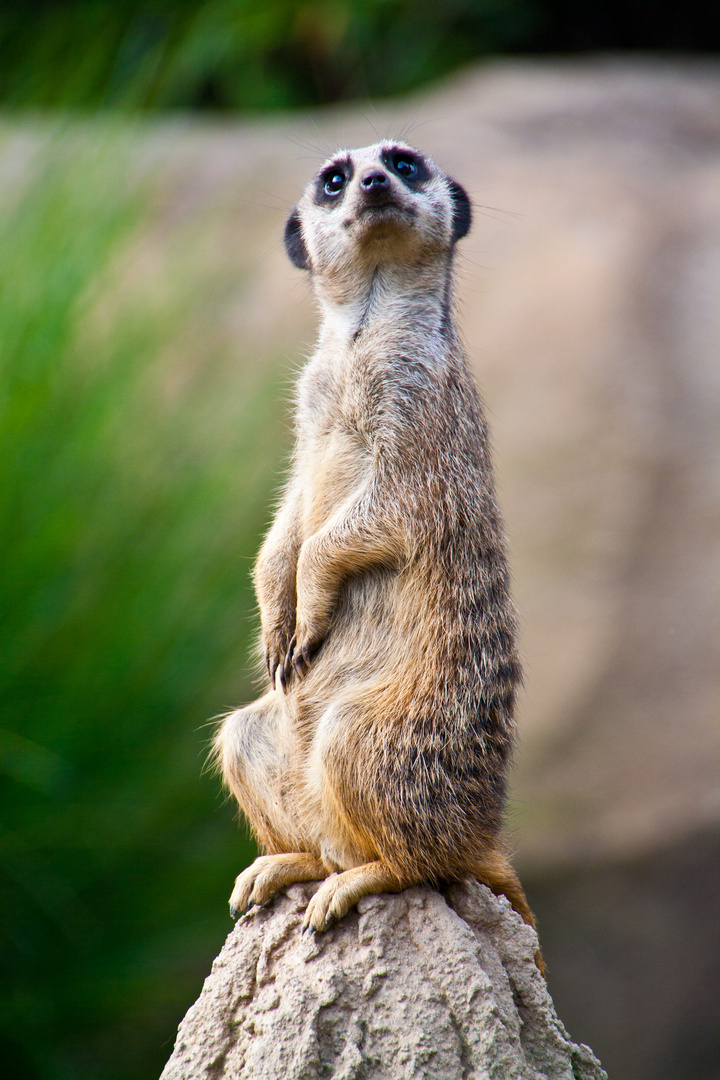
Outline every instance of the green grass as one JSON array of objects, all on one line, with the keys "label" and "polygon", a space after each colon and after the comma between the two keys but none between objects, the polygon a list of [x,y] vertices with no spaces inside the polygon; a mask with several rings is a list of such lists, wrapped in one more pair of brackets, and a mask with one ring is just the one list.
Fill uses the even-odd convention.
[{"label": "green grass", "polygon": [[[202,222],[150,267],[143,253],[162,194],[132,170],[134,129],[100,122],[25,139],[11,127],[0,131],[0,596],[0,793],[5,823],[0,839],[1,1021],[3,1074],[29,1080],[134,1080],[156,1076],[170,1051],[175,1025],[194,997],[230,925],[225,904],[234,875],[252,854],[214,777],[202,774],[211,716],[252,693],[245,676],[253,616],[250,569],[282,454],[277,435],[277,367],[272,356],[252,368],[203,330],[203,312],[213,305],[219,282],[194,270],[193,241],[202,235]],[[188,362],[187,341],[208,343]]]}]

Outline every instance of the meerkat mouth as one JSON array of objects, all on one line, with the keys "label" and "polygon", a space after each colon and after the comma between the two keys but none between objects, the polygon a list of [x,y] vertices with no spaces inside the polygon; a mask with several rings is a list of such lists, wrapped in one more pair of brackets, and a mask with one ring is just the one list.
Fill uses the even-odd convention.
[{"label": "meerkat mouth", "polygon": [[363,221],[382,223],[395,223],[406,226],[410,225],[417,216],[413,208],[404,206],[393,200],[389,200],[383,203],[366,205],[359,210],[358,217]]}]

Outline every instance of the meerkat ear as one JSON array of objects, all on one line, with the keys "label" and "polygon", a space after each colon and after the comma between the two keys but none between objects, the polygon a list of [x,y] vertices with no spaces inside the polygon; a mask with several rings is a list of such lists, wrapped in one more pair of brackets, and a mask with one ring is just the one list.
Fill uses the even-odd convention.
[{"label": "meerkat ear", "polygon": [[297,208],[294,208],[285,224],[284,239],[286,251],[291,262],[299,269],[310,270],[311,266],[308,252],[302,235],[300,217]]},{"label": "meerkat ear", "polygon": [[453,215],[453,243],[462,238],[468,233],[471,226],[472,218],[471,202],[465,190],[459,183],[448,177],[448,183],[450,194],[454,204]]}]

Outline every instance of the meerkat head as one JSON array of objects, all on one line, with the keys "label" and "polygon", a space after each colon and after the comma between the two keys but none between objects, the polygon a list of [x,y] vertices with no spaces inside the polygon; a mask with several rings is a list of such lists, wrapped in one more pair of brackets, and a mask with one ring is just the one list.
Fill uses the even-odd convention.
[{"label": "meerkat head", "polygon": [[460,185],[442,172],[433,160],[404,144],[386,140],[365,148],[338,152],[323,165],[288,218],[285,230],[285,247],[293,264],[316,275],[341,274],[345,271],[356,272],[361,265],[373,268],[383,264],[428,261],[452,248],[468,232],[471,222],[471,207],[469,197]]}]

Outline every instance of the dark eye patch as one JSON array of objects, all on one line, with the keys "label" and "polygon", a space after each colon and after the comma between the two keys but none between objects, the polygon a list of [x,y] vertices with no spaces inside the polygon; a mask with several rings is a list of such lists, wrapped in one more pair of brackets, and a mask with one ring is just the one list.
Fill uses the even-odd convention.
[{"label": "dark eye patch", "polygon": [[423,157],[417,153],[401,147],[391,147],[383,150],[381,156],[383,163],[409,187],[416,187],[426,182],[431,176]]},{"label": "dark eye patch", "polygon": [[352,165],[349,158],[343,158],[335,161],[321,171],[315,182],[313,200],[318,205],[327,205],[340,201],[353,174]]}]

